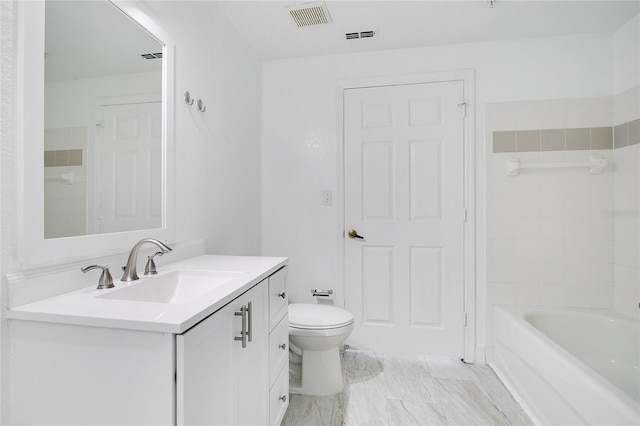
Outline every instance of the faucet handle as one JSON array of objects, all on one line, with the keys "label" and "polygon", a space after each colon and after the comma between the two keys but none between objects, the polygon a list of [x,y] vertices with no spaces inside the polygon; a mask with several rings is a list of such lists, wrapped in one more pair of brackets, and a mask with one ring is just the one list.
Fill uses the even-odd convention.
[{"label": "faucet handle", "polygon": [[159,251],[154,254],[150,256],[148,256],[148,260],[146,264],[145,269],[144,276],[157,275],[157,271],[155,263],[153,259],[156,256],[163,256],[163,251]]},{"label": "faucet handle", "polygon": [[99,283],[96,289],[113,288],[114,286],[112,276],[109,270],[109,265],[105,266],[97,265],[87,265],[89,266],[82,267],[81,270],[84,274],[85,273],[93,269],[101,269],[102,272],[99,278]]}]

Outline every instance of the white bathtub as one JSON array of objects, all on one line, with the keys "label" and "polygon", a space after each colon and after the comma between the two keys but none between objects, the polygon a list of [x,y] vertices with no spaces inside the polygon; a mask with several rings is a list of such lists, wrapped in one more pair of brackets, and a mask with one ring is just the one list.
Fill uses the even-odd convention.
[{"label": "white bathtub", "polygon": [[640,328],[638,323],[621,317],[607,311],[540,308],[520,308],[496,306],[494,314],[494,355],[491,365],[536,421],[543,424],[565,425],[576,424],[603,425],[640,425]]}]

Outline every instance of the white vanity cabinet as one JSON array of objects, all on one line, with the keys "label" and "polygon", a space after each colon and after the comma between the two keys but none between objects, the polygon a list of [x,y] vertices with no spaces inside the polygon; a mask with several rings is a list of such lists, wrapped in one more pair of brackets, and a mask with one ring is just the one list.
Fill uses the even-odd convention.
[{"label": "white vanity cabinet", "polygon": [[[254,274],[254,278],[204,314],[198,316],[181,330],[168,332],[151,320],[136,329],[113,327],[83,311],[83,321],[68,314],[58,315],[54,309],[68,309],[69,298],[52,299],[11,312],[11,424],[94,425],[256,425],[279,424],[288,405],[288,334],[286,282],[287,269],[283,257],[261,262],[270,268]],[[123,305],[102,298],[95,306],[121,307],[121,313],[152,306],[132,303]],[[206,257],[186,265],[195,268],[214,260]],[[262,260],[256,258],[245,261],[256,263]],[[95,290],[81,290],[80,295]]]},{"label": "white vanity cabinet", "polygon": [[[176,370],[177,382],[176,395],[177,425],[205,424],[209,425],[264,424],[269,415],[265,391],[268,387],[268,325],[267,282],[262,282],[183,334],[176,337]],[[243,338],[243,321],[245,333]]]},{"label": "white vanity cabinet", "polygon": [[174,338],[172,334],[32,321],[11,320],[11,400],[9,425],[171,425],[174,421]]},{"label": "white vanity cabinet", "polygon": [[289,369],[288,306],[288,296],[286,292],[287,269],[283,268],[269,277],[268,287],[269,291],[269,383],[270,390],[269,395],[269,425],[280,425],[289,404]]}]

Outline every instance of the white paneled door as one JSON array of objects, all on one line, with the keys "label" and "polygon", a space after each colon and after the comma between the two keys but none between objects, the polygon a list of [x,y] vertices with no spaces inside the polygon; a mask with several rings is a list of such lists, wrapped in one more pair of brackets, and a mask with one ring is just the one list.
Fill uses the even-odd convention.
[{"label": "white paneled door", "polygon": [[96,227],[98,233],[104,233],[143,229],[161,228],[162,224],[162,141],[161,102],[144,102],[138,103],[111,105],[103,105],[100,109],[101,128],[98,137],[98,151],[95,163],[97,192],[95,203],[98,211]]},{"label": "white paneled door", "polygon": [[360,349],[387,352],[421,353],[435,356],[463,358],[464,353],[464,224],[466,213],[464,202],[464,126],[465,112],[462,81],[347,89],[344,93],[345,215],[345,306],[355,317],[355,327],[349,341],[350,346]]}]

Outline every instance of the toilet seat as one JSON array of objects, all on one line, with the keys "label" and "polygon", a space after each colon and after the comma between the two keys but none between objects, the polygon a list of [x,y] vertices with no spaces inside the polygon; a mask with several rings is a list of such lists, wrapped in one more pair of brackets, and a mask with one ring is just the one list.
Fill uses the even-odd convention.
[{"label": "toilet seat", "polygon": [[348,326],[353,323],[353,315],[347,311],[333,306],[326,305],[304,304],[289,304],[289,328],[308,330],[316,330],[340,328]]}]

